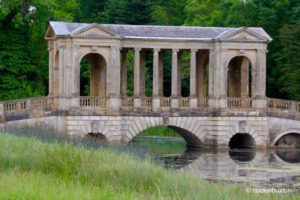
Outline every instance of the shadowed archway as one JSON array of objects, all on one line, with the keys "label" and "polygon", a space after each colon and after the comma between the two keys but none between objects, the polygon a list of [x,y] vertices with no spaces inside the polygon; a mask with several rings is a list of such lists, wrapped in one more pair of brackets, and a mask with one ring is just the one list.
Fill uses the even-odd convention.
[{"label": "shadowed archway", "polygon": [[87,53],[82,59],[80,63],[81,67],[80,70],[80,96],[96,96],[105,97],[106,95],[106,69],[107,65],[105,60],[103,56],[97,53]]},{"label": "shadowed archway", "polygon": [[245,56],[237,56],[233,58],[229,61],[228,68],[227,93],[228,97],[242,97],[244,98],[251,97],[251,84],[252,80],[251,73],[251,68],[252,68],[250,60]]},{"label": "shadowed archway", "polygon": [[[194,134],[187,130],[179,127],[173,126],[156,126],[145,129],[134,137],[132,138],[131,142],[138,136],[143,136],[147,135],[156,136],[170,136],[174,138],[182,138],[185,142],[187,148],[196,147],[202,147],[203,145],[202,141]],[[162,133],[161,131],[162,129]]]},{"label": "shadowed archway", "polygon": [[280,147],[287,147],[300,148],[300,135],[299,133],[295,133],[291,132],[292,133],[287,133],[282,136],[275,142],[275,146]]},{"label": "shadowed archway", "polygon": [[255,145],[255,141],[253,137],[250,134],[246,133],[236,133],[230,140],[229,145],[230,149],[240,149],[253,148]]}]

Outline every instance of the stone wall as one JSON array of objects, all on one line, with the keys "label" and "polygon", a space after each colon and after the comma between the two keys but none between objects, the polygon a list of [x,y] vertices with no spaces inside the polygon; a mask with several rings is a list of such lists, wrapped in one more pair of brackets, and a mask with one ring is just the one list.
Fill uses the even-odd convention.
[{"label": "stone wall", "polygon": [[148,117],[120,116],[68,116],[66,119],[66,124],[69,135],[78,135],[83,136],[89,133],[99,133],[104,134],[108,141],[114,141],[127,143],[144,130],[154,126],[164,125],[174,129],[186,140],[187,144],[192,146],[196,145],[193,136],[195,136],[200,140],[202,144],[212,146],[228,146],[231,137],[237,133],[249,133],[254,139],[257,146],[266,146],[268,143],[268,129],[267,118],[263,117]]}]

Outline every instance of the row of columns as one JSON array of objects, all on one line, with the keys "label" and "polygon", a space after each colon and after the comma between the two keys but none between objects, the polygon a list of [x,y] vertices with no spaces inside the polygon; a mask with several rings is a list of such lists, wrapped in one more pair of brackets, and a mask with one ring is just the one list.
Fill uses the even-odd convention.
[{"label": "row of columns", "polygon": [[[199,51],[199,53],[197,49],[191,49],[190,70],[190,97],[206,97],[206,66],[208,63],[208,56],[207,52],[203,51]],[[140,48],[134,48],[134,97],[145,97],[145,52]],[[154,48],[153,51],[153,97],[163,97],[163,53],[161,49]],[[181,97],[181,76],[182,72],[181,59],[181,54],[182,52],[178,49],[172,49],[172,59],[171,82],[171,97]],[[121,55],[122,53],[121,68],[121,96],[126,96],[127,84],[127,71],[126,60],[128,49],[123,49]]]}]

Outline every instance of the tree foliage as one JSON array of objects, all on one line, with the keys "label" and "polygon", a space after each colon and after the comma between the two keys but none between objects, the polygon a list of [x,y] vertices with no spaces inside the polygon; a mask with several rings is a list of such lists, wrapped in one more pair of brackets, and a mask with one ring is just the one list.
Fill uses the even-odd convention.
[{"label": "tree foliage", "polygon": [[[300,0],[96,0],[68,0],[64,1],[58,0],[2,0],[0,6],[0,99],[8,99],[47,95],[48,85],[48,56],[47,45],[44,36],[49,20],[66,21],[130,24],[213,26],[239,27],[244,26],[261,26],[273,37],[273,42],[269,44],[269,52],[267,58],[267,96],[272,97],[300,100],[300,63],[299,58]],[[189,84],[188,73],[188,55],[183,56],[183,95],[188,95]],[[147,95],[151,94],[152,77],[151,58],[147,58],[146,69],[146,91]],[[170,84],[170,73],[171,61],[166,59],[171,56],[166,53],[164,60],[164,72],[168,79],[164,78],[164,85],[168,88]],[[132,52],[128,57],[129,61],[128,74],[133,74],[132,62],[133,58]],[[128,75],[128,93],[132,95],[133,85],[133,80]],[[170,89],[165,89],[164,93],[168,95]]]}]

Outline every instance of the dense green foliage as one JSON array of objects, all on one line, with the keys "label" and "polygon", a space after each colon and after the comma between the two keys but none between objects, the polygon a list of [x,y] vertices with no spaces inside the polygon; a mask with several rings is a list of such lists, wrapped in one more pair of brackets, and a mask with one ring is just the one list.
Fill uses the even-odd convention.
[{"label": "dense green foliage", "polygon": [[251,193],[246,193],[245,189],[241,187],[227,184],[214,184],[199,180],[198,178],[186,173],[179,174],[174,171],[168,171],[161,167],[157,166],[146,160],[142,161],[130,155],[124,153],[120,153],[103,148],[96,150],[88,150],[82,147],[78,147],[65,143],[44,143],[37,140],[0,133],[0,199],[114,199],[224,199],[295,199],[298,197],[291,195],[278,195],[270,194],[258,195]]},{"label": "dense green foliage", "polygon": [[[274,40],[269,46],[269,51],[267,59],[267,95],[271,97],[300,100],[300,57],[299,53],[300,15],[300,0],[168,0],[76,0],[61,1],[57,0],[2,0],[0,6],[0,99],[7,99],[46,95],[48,78],[48,59],[47,44],[43,37],[45,33],[49,20],[109,23],[135,24],[176,25],[219,26],[239,27],[244,26],[262,26],[271,36]],[[188,96],[189,80],[188,55],[184,55],[183,60],[183,96]],[[170,60],[164,59],[164,94],[169,97],[170,91]],[[151,56],[149,56],[146,72],[146,94],[151,96],[152,75]],[[129,77],[128,88],[128,94],[132,94],[133,86]],[[128,76],[132,75],[132,67],[129,67]]]}]

